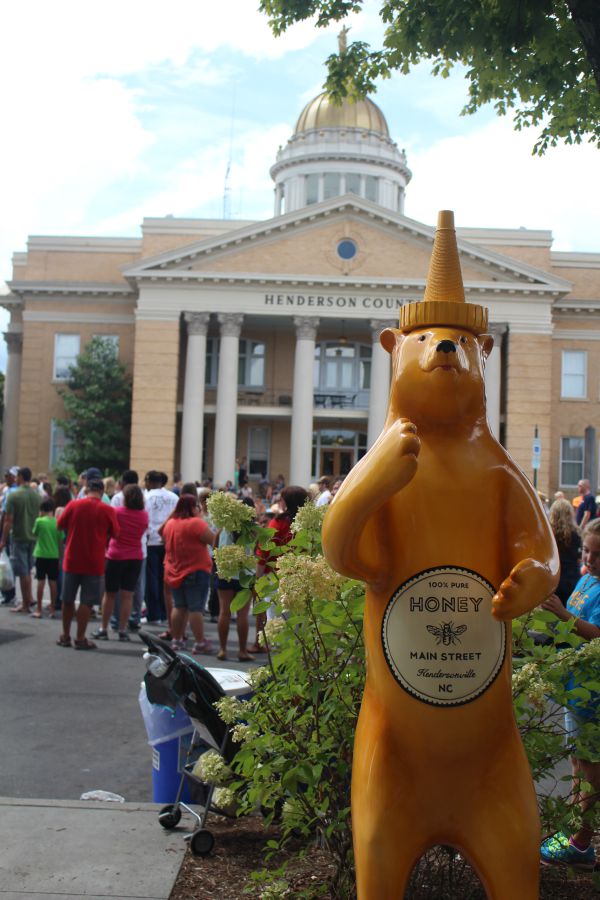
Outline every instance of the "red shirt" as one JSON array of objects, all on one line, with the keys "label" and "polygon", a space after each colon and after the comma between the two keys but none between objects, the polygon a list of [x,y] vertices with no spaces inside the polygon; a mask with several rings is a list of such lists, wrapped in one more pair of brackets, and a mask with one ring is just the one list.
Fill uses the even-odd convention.
[{"label": "red shirt", "polygon": [[66,546],[63,565],[65,572],[83,575],[104,575],[106,548],[110,537],[116,537],[119,533],[119,526],[115,510],[97,497],[88,497],[68,504],[56,523],[59,529],[67,532]]},{"label": "red shirt", "polygon": [[113,507],[116,513],[120,532],[117,538],[111,538],[106,555],[108,559],[119,560],[140,560],[144,558],[142,543],[142,538],[148,527],[148,513],[144,510],[129,509],[124,507]]},{"label": "red shirt", "polygon": [[199,570],[212,572],[212,562],[208,549],[208,545],[204,541],[208,538],[212,544],[212,533],[207,523],[201,517],[197,517],[182,519],[169,519],[164,526],[162,534],[165,547],[164,578],[168,585],[175,588],[179,587],[187,576]]},{"label": "red shirt", "polygon": [[[292,539],[291,520],[287,514],[270,520],[267,527],[275,530],[275,534],[271,538],[272,542],[278,546],[282,546],[288,543]],[[266,551],[259,547],[257,551],[258,556],[262,558],[265,574],[274,570],[277,557],[271,555]]]}]

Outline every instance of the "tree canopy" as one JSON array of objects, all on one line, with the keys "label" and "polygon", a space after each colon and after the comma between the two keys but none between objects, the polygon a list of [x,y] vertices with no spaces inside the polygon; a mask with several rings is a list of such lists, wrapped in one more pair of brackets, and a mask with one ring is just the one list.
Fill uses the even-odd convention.
[{"label": "tree canopy", "polygon": [[91,465],[109,473],[120,472],[127,467],[129,459],[132,390],[131,381],[124,366],[118,361],[115,345],[105,338],[95,337],[87,345],[71,369],[66,384],[58,389],[63,399],[67,418],[58,422],[65,432],[65,449],[61,461],[79,471]]},{"label": "tree canopy", "polygon": [[[380,0],[380,16],[386,27],[382,48],[373,48],[363,41],[340,42],[340,52],[328,57],[325,88],[335,100],[357,99],[375,91],[377,77],[388,78],[395,70],[407,74],[412,65],[430,59],[433,73],[446,78],[455,64],[464,65],[468,82],[468,100],[462,112],[469,114],[491,101],[500,116],[513,110],[515,127],[542,126],[533,151],[541,154],[562,139],[568,143],[581,143],[584,138],[600,146],[600,0],[413,0]],[[315,16],[318,28],[343,19],[362,8],[364,0],[261,0],[260,9],[268,15],[272,31],[278,35],[296,22]]]}]

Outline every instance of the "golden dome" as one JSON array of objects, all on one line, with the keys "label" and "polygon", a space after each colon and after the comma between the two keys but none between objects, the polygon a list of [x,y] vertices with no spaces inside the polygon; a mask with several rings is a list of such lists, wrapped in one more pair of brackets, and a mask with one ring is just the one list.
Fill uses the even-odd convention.
[{"label": "golden dome", "polygon": [[321,93],[305,106],[298,119],[295,129],[295,134],[326,128],[355,128],[379,133],[390,139],[389,130],[384,115],[376,104],[368,98],[354,102],[345,99],[340,106],[335,104],[326,93]]}]

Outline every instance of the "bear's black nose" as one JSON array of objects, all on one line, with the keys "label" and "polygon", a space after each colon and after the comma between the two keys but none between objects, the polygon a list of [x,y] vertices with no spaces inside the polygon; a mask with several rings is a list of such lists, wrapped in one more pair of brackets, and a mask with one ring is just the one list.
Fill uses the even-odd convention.
[{"label": "bear's black nose", "polygon": [[436,351],[446,353],[456,352],[456,346],[453,341],[448,340],[444,340],[439,342],[436,348]]}]

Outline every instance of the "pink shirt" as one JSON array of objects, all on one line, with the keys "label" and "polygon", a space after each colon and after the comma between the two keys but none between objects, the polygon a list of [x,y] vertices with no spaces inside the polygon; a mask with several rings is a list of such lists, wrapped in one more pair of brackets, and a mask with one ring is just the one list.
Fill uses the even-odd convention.
[{"label": "pink shirt", "polygon": [[144,558],[142,543],[142,538],[148,528],[148,513],[144,510],[135,510],[124,507],[114,507],[120,529],[118,537],[111,538],[106,555],[107,558],[115,560],[140,560]]}]

